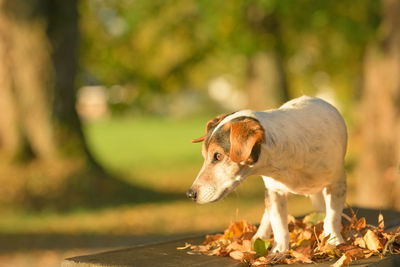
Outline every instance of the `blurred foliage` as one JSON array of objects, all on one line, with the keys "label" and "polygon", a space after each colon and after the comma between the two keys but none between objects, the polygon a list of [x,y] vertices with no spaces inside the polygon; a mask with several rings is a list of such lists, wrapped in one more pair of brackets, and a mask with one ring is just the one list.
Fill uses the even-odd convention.
[{"label": "blurred foliage", "polygon": [[375,37],[380,18],[381,5],[379,0],[330,1],[306,0],[297,1],[257,0],[247,1],[175,0],[171,1],[153,0],[120,1],[100,0],[84,0],[80,3],[82,42],[80,54],[81,61],[80,84],[121,85],[128,90],[126,104],[142,107],[155,95],[188,90],[204,91],[210,79],[223,75],[234,77],[235,86],[243,89],[249,57],[257,52],[275,49],[281,54],[289,82],[289,90],[292,97],[302,94],[314,94],[322,88],[333,88],[340,101],[346,106],[359,96],[361,84],[362,56],[367,43]]}]

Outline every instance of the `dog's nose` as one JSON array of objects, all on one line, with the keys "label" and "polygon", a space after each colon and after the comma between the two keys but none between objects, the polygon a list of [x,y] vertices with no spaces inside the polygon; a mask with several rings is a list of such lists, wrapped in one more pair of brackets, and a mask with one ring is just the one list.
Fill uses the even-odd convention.
[{"label": "dog's nose", "polygon": [[197,196],[197,192],[192,189],[189,189],[186,193],[187,197],[194,201],[195,201]]}]

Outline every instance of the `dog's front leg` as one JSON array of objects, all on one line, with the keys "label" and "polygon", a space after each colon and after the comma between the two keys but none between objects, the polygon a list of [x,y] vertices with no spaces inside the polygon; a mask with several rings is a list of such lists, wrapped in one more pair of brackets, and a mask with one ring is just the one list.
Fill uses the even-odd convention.
[{"label": "dog's front leg", "polygon": [[286,193],[278,192],[269,190],[268,193],[269,194],[268,199],[267,207],[270,221],[274,235],[274,245],[272,248],[272,253],[281,252],[286,252],[289,248],[289,240],[288,221],[287,204]]},{"label": "dog's front leg", "polygon": [[254,241],[259,238],[260,239],[265,240],[270,238],[271,234],[271,226],[268,209],[269,201],[270,203],[269,197],[269,193],[267,187],[265,190],[265,210],[262,218],[260,224],[256,233],[253,237],[252,240]]}]

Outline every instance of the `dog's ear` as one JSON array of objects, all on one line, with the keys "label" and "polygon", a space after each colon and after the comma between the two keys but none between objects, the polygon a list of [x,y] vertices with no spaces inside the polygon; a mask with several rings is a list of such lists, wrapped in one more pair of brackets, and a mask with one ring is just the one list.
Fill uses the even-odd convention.
[{"label": "dog's ear", "polygon": [[230,155],[231,160],[237,163],[241,162],[249,158],[253,149],[254,145],[258,144],[265,143],[265,133],[263,128],[260,123],[256,120],[252,119],[247,119],[237,122],[233,122],[231,125],[230,140],[231,144]]},{"label": "dog's ear", "polygon": [[228,114],[222,114],[208,121],[206,127],[206,132],[202,137],[191,140],[192,143],[195,143],[204,141],[206,138],[206,137],[210,130],[214,129]]}]

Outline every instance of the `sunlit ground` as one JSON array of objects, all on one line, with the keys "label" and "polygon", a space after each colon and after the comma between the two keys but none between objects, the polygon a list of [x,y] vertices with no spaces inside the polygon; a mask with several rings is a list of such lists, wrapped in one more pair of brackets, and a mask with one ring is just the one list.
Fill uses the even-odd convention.
[{"label": "sunlit ground", "polygon": [[[251,177],[225,199],[217,203],[199,205],[190,201],[185,198],[185,191],[189,188],[202,164],[200,144],[191,144],[189,139],[202,136],[207,118],[198,118],[194,120],[171,120],[156,118],[144,118],[140,119],[120,119],[86,124],[85,131],[94,154],[109,171],[134,185],[140,185],[161,192],[172,192],[181,194],[182,198],[174,201],[154,202],[150,199],[145,203],[94,209],[83,209],[78,207],[74,210],[67,212],[44,211],[40,214],[10,209],[0,211],[0,266],[58,266],[63,258],[146,242],[153,242],[187,234],[210,233],[223,230],[230,222],[242,219],[258,224],[264,210],[264,195],[262,179],[258,177]],[[306,198],[292,195],[289,199],[289,212],[296,216],[312,211],[310,201]]]}]

